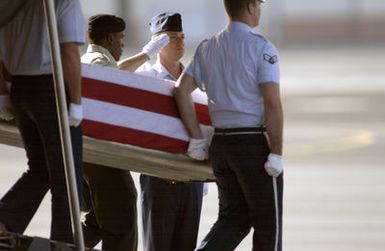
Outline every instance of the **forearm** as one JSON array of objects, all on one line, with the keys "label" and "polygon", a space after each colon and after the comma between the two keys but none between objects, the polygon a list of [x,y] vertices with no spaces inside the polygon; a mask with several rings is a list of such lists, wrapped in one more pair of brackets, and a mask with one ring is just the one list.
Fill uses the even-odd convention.
[{"label": "forearm", "polygon": [[149,60],[149,58],[147,54],[143,53],[139,53],[135,55],[128,58],[126,58],[118,62],[118,67],[119,69],[128,71],[133,72],[140,66],[144,63]]},{"label": "forearm", "polygon": [[272,82],[268,82],[260,84],[261,95],[262,94],[264,102],[264,109],[265,123],[270,143],[270,147],[271,153],[282,155],[283,141],[283,113],[281,101],[280,96],[280,88],[279,84]]},{"label": "forearm", "polygon": [[77,44],[73,43],[64,43],[60,45],[61,47],[61,52],[63,71],[64,78],[70,98],[70,102],[76,104],[81,104],[81,68],[79,48]]},{"label": "forearm", "polygon": [[[173,94],[183,123],[188,133],[191,138],[199,139],[203,138],[203,137],[197,118],[194,104],[191,95],[192,91],[196,88],[192,78],[184,74],[183,74],[177,83],[177,87],[175,87]],[[182,82],[181,87],[179,84]]]},{"label": "forearm", "polygon": [[265,105],[265,121],[267,133],[269,137],[271,152],[280,155],[282,155],[283,145],[283,112],[282,107],[280,101],[278,104],[272,105]]},{"label": "forearm", "polygon": [[190,137],[200,139],[198,138],[203,138],[203,136],[197,120],[195,109],[191,96],[192,95],[185,95],[182,93],[177,90],[179,89],[175,89],[174,94],[179,112],[184,125],[186,128]]}]

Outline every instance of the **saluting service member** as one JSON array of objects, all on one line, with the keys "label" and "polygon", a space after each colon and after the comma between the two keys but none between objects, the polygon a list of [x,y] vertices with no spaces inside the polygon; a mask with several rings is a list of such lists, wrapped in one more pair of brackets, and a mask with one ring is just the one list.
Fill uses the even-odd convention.
[{"label": "saluting service member", "polygon": [[[163,179],[142,174],[140,177],[143,232],[144,251],[193,251],[196,246],[200,217],[202,203],[203,183],[189,183]],[[158,53],[156,63],[144,71],[137,71],[141,74],[158,78],[176,81],[183,71],[184,67],[180,61],[184,54],[184,40],[185,36],[182,27],[182,21],[180,13],[166,12],[155,16],[151,19],[150,28],[153,39],[159,36],[166,34],[170,37],[170,42]]]}]

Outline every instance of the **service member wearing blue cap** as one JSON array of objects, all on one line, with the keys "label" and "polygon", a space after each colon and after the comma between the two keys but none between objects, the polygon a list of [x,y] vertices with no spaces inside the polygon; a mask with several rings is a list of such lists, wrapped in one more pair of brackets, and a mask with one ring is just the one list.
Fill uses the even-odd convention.
[{"label": "service member wearing blue cap", "polygon": [[[197,250],[202,251],[233,251],[253,227],[253,251],[282,251],[282,212],[283,178],[282,149],[283,115],[280,97],[279,60],[276,48],[270,41],[254,32],[252,28],[258,25],[261,13],[262,0],[223,0],[230,21],[226,29],[205,41],[198,47],[191,63],[178,81],[174,94],[182,118],[191,138],[197,141],[204,141],[196,117],[190,95],[197,87],[206,92],[208,97],[209,113],[215,129],[214,135],[210,148],[210,159],[218,187],[219,203],[218,219]],[[206,152],[203,145],[200,152]]]},{"label": "service member wearing blue cap", "polygon": [[[170,180],[166,180],[145,175],[140,175],[142,214],[144,251],[193,251],[196,246],[202,202],[203,183],[191,183],[177,182]],[[166,46],[158,53],[156,63],[146,70],[138,73],[153,77],[175,81],[181,74],[184,68],[180,61],[184,54],[184,36],[182,25],[181,15],[177,13],[167,12],[158,15],[152,18],[150,24],[150,28],[153,38],[166,33],[170,38],[170,43]]]}]

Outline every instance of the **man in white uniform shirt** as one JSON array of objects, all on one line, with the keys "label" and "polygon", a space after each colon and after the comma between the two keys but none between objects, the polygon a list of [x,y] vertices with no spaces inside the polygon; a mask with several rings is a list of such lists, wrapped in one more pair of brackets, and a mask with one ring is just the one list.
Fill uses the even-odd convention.
[{"label": "man in white uniform shirt", "polygon": [[[120,60],[123,50],[124,45],[122,41],[124,37],[125,22],[121,18],[106,14],[90,16],[88,24],[89,45],[85,54],[81,58],[81,63],[94,64],[112,67],[133,72],[141,65],[157,54],[163,47],[167,45],[169,41],[169,37],[166,35],[155,37],[148,42],[143,48],[141,52],[136,54],[133,56]],[[116,22],[111,22],[114,18]]]},{"label": "man in white uniform shirt", "polygon": [[[142,174],[140,177],[141,193],[143,236],[144,251],[193,251],[196,246],[202,202],[203,183],[192,183],[178,182],[171,180],[167,180]],[[170,37],[170,43],[161,50],[158,54],[156,63],[150,68],[144,71],[136,71],[140,74],[168,80],[176,81],[181,74],[184,68],[180,60],[184,54],[184,34],[182,28],[182,20],[180,13],[166,12],[151,18],[150,27],[153,38],[159,36],[166,34]]]},{"label": "man in white uniform shirt", "polygon": [[191,63],[178,81],[174,94],[182,118],[191,138],[189,147],[196,150],[190,156],[201,160],[206,153],[205,142],[197,122],[190,95],[197,87],[207,93],[208,99],[209,111],[215,130],[209,153],[219,193],[219,214],[218,219],[197,250],[227,251],[234,250],[252,227],[254,231],[253,238],[253,251],[282,251],[282,203],[283,189],[282,144],[283,116],[279,91],[279,64],[277,52],[272,43],[262,36],[255,33],[252,28],[258,25],[261,13],[262,0],[223,0],[230,22],[226,29],[200,44]]},{"label": "man in white uniform shirt", "polygon": [[[131,175],[129,171],[117,169],[97,164],[84,163],[84,171],[85,185],[83,201],[84,203],[83,210],[86,211],[83,223],[84,240],[86,246],[92,248],[100,241],[102,241],[102,249],[108,251],[132,251],[137,250],[138,237],[137,224],[137,210],[136,206],[137,196],[137,192]],[[162,48],[168,43],[169,39],[167,35],[153,39],[145,46],[141,52],[129,58],[119,61],[122,54],[123,48],[122,38],[124,37],[125,23],[122,18],[106,14],[91,16],[88,21],[88,36],[90,43],[86,52],[81,58],[82,63],[92,64],[122,69],[132,71],[152,57]]]},{"label": "man in white uniform shirt", "polygon": [[[0,30],[0,57],[6,69],[12,76],[12,85],[10,93],[10,99],[16,122],[22,138],[28,160],[28,169],[3,197],[0,202],[0,220],[9,231],[23,234],[48,190],[50,190],[52,197],[51,201],[52,217],[50,239],[73,243],[73,238],[68,201],[56,106],[47,31],[44,18],[43,1],[34,0],[26,3],[12,21]],[[84,27],[83,16],[79,0],[55,0],[55,10],[58,26],[58,31],[69,112],[69,120],[75,168],[79,191],[81,190],[82,164],[82,137],[80,124],[82,119],[81,94],[81,84],[79,45],[84,43]],[[7,98],[6,89],[0,88],[1,99]],[[5,86],[4,80],[0,73],[0,86]]]}]

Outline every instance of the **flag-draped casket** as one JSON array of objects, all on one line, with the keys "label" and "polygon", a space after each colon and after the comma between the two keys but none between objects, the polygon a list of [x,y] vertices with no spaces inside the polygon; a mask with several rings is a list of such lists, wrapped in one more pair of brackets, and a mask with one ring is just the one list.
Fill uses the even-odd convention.
[{"label": "flag-draped casket", "polygon": [[[85,135],[96,138],[111,141],[178,154],[185,153],[189,139],[186,131],[180,119],[172,94],[174,83],[114,69],[92,65],[83,65],[82,72],[83,77],[82,84],[82,100],[84,111],[83,131]],[[211,122],[208,115],[206,96],[202,93],[198,91],[192,94],[198,119],[204,132],[208,133],[211,129]]]},{"label": "flag-draped casket", "polygon": [[[113,68],[82,64],[82,101],[84,112],[84,119],[82,124],[84,137],[84,161],[101,164],[115,168],[130,170],[155,176],[183,181],[194,181],[213,180],[214,178],[207,162],[196,161],[184,156],[187,148],[189,138],[178,113],[172,94],[174,83],[170,81],[161,80],[124,71]],[[206,137],[210,137],[213,129],[209,118],[206,97],[201,91],[195,91],[192,96],[200,125]],[[18,132],[12,124],[0,122],[0,143],[21,146]]]}]

